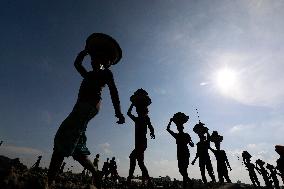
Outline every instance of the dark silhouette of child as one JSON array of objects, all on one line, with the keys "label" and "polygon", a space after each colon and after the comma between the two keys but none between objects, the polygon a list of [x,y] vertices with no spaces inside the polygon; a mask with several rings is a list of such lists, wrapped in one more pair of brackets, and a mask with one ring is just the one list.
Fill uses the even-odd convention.
[{"label": "dark silhouette of child", "polygon": [[282,179],[283,185],[284,183],[284,146],[278,145],[275,146],[275,151],[280,155],[279,160],[278,158],[276,163],[277,163],[276,169],[277,168],[279,170],[281,179]]},{"label": "dark silhouette of child", "polygon": [[256,167],[255,167],[259,174],[262,175],[264,181],[267,188],[272,188],[272,184],[269,178],[269,174],[267,170],[266,170],[264,166],[265,164],[265,162],[259,159],[257,159],[256,162]]},{"label": "dark silhouette of child", "polygon": [[[193,130],[197,133],[200,139],[200,141],[196,144],[197,148],[197,151],[196,156],[192,162],[192,165],[194,165],[196,160],[199,158],[199,165],[202,178],[203,182],[207,184],[207,180],[205,174],[205,168],[206,168],[210,177],[213,182],[217,182],[216,181],[212,165],[210,157],[208,150],[210,149],[210,136],[208,132],[208,128],[206,127],[204,127],[204,123],[198,122],[200,123],[196,124]],[[206,132],[207,136],[206,138],[205,134]]]},{"label": "dark silhouette of child", "polygon": [[[146,167],[144,163],[144,153],[147,147],[147,138],[146,136],[147,132],[147,128],[149,128],[151,138],[153,139],[155,138],[154,129],[151,123],[150,119],[148,115],[148,106],[150,105],[151,101],[146,91],[142,89],[138,89],[131,97],[132,104],[130,106],[128,110],[127,115],[134,121],[135,125],[135,148],[131,153],[129,157],[130,159],[130,164],[129,175],[127,179],[129,182],[133,177],[133,175],[137,161],[142,173],[143,183],[145,179],[147,179],[149,184],[151,183],[147,168]],[[137,117],[135,116],[131,113],[134,106],[136,107]]]},{"label": "dark silhouette of child", "polygon": [[272,179],[274,187],[276,188],[274,189],[280,189],[278,177],[277,179],[277,173],[278,175],[276,168],[272,165],[267,163],[267,164],[266,168],[270,171],[269,178],[270,179]]},{"label": "dark silhouette of child", "polygon": [[109,169],[109,159],[108,157],[106,162],[104,162],[102,169],[102,176],[106,178],[104,179],[107,179],[110,172]]},{"label": "dark silhouette of child", "polygon": [[111,178],[114,182],[117,178],[118,179],[119,176],[117,170],[117,165],[115,159],[115,157],[113,157],[110,161],[109,165],[109,169],[111,176]]},{"label": "dark silhouette of child", "polygon": [[96,157],[94,159],[93,164],[96,170],[98,170],[98,167],[100,154],[96,154]]},{"label": "dark silhouette of child", "polygon": [[260,187],[260,183],[257,176],[255,172],[255,166],[252,162],[251,164],[251,157],[252,157],[247,151],[243,151],[242,155],[244,164],[246,167],[249,173],[250,178],[252,183],[254,187]]},{"label": "dark silhouette of child", "polygon": [[[194,147],[194,143],[193,143],[189,134],[184,132],[184,127],[183,125],[188,121],[189,117],[183,113],[179,112],[175,114],[174,114],[173,118],[170,119],[170,121],[167,126],[167,131],[176,139],[177,149],[177,154],[178,166],[180,174],[183,176],[183,188],[186,188],[188,181],[191,186],[192,186],[192,182],[188,175],[187,171],[189,163],[190,153],[187,145],[189,144],[192,147]],[[170,128],[170,126],[173,121],[175,123],[177,127],[178,133],[173,132]]]},{"label": "dark silhouette of child", "polygon": [[[83,78],[83,80],[80,87],[77,101],[72,111],[66,119],[61,124],[54,138],[54,146],[48,174],[48,183],[51,184],[55,177],[55,176],[59,169],[64,157],[72,156],[76,160],[85,168],[89,170],[93,175],[95,181],[98,174],[92,163],[87,156],[91,154],[86,146],[86,141],[87,139],[85,133],[88,123],[99,111],[101,99],[101,92],[105,85],[108,85],[116,117],[119,119],[117,123],[121,124],[124,123],[124,117],[120,109],[120,103],[117,89],[114,80],[113,75],[109,68],[112,65],[117,63],[121,58],[121,50],[117,42],[108,35],[100,33],[94,33],[87,38],[85,50],[81,51],[76,58],[74,65],[76,69]],[[83,60],[87,55],[91,56],[92,71],[87,71],[82,64]]]},{"label": "dark silhouette of child", "polygon": [[31,168],[37,170],[39,167],[42,157],[43,156],[38,156],[38,157],[37,161],[33,164]]},{"label": "dark silhouette of child", "polygon": [[231,170],[232,170],[230,165],[225,151],[220,149],[220,146],[223,139],[223,136],[219,135],[217,131],[213,131],[211,136],[210,138],[211,142],[214,142],[215,144],[216,150],[212,148],[210,148],[211,150],[214,154],[216,158],[217,164],[217,169],[219,181],[220,183],[224,183],[224,177],[228,183],[231,183],[231,181],[228,175],[228,171],[227,167]]}]

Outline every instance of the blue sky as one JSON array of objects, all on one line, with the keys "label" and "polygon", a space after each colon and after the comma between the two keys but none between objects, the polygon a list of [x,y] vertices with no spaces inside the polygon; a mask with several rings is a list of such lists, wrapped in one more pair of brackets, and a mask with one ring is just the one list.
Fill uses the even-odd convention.
[{"label": "blue sky", "polygon": [[[199,140],[192,131],[192,127],[198,120],[195,109],[199,109],[201,120],[206,123],[211,132],[216,129],[225,137],[222,146],[226,150],[234,171],[229,173],[233,181],[239,180],[249,183],[248,174],[237,157],[242,150],[248,150],[256,159],[260,158],[275,165],[277,155],[274,151],[274,145],[284,143],[282,138],[284,115],[283,104],[284,100],[283,53],[284,32],[283,13],[284,3],[280,1],[251,0],[225,1],[175,1],[171,0],[139,1],[126,0],[122,1],[99,1],[95,0],[77,1],[1,1],[0,12],[1,29],[0,50],[0,139],[6,141],[0,149],[0,154],[21,158],[26,163],[30,165],[35,162],[38,155],[44,155],[42,166],[48,166],[53,145],[53,138],[60,124],[70,112],[76,100],[81,78],[72,65],[76,56],[84,47],[85,40],[91,33],[102,32],[113,36],[119,43],[123,51],[123,59],[112,68],[119,92],[123,111],[125,114],[130,104],[129,98],[137,88],[143,88],[147,90],[153,102],[150,107],[150,116],[156,132],[156,140],[148,140],[148,148],[145,155],[145,161],[151,176],[169,176],[181,179],[177,167],[175,142],[165,130],[169,120],[174,113],[181,111],[189,115],[190,119],[185,129],[192,137],[195,143]],[[103,99],[101,111],[89,124],[87,132],[87,144],[92,153],[91,158],[97,153],[101,154],[101,163],[108,157],[116,156],[119,161],[119,175],[127,176],[129,165],[128,157],[134,146],[134,131],[133,122],[127,118],[125,125],[117,125],[107,87],[103,92]],[[197,164],[188,168],[190,177],[201,178]],[[69,158],[67,167],[73,165],[75,171],[80,171],[82,167]],[[88,57],[83,65],[90,68]],[[191,160],[193,159],[196,149],[191,150]],[[216,163],[214,157],[211,153],[214,166]]]}]

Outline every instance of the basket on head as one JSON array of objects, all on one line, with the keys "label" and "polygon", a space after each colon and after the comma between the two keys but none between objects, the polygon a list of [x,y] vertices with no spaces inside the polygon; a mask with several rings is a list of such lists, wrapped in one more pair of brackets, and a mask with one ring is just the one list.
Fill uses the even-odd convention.
[{"label": "basket on head", "polygon": [[276,168],[272,165],[268,163],[267,164],[266,168],[271,170]]},{"label": "basket on head", "polygon": [[284,146],[280,145],[275,145],[275,150],[279,155],[284,156]]},{"label": "basket on head", "polygon": [[213,131],[210,137],[210,141],[215,143],[219,143],[222,142],[223,138],[223,136],[219,135],[217,131]]},{"label": "basket on head", "polygon": [[250,159],[252,157],[247,151],[243,151],[242,153],[242,157],[246,159]]},{"label": "basket on head", "polygon": [[203,125],[205,125],[205,124],[199,121],[199,123],[198,123],[193,127],[193,131],[197,134],[199,135],[203,135],[208,132],[209,129]]},{"label": "basket on head", "polygon": [[256,164],[257,164],[261,166],[262,166],[266,163],[263,161],[264,160],[258,159],[256,160]]},{"label": "basket on head", "polygon": [[122,56],[122,51],[119,45],[116,40],[109,36],[109,35],[101,33],[93,33],[87,38],[85,48],[90,56],[93,57],[99,56],[103,56],[107,57],[111,61],[113,65],[117,63],[118,63]]},{"label": "basket on head", "polygon": [[181,112],[176,112],[178,113],[175,113],[172,119],[175,124],[180,125],[178,124],[183,124],[187,122],[189,118],[190,117]]},{"label": "basket on head", "polygon": [[133,104],[134,106],[139,107],[146,107],[150,105],[151,104],[151,100],[149,96],[148,97],[148,93],[143,89],[141,88],[134,92],[134,93],[130,98],[130,100]]}]

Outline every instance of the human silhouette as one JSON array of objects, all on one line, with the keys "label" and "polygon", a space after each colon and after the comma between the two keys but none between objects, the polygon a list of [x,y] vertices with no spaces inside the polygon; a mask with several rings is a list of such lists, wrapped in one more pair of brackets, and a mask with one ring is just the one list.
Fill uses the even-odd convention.
[{"label": "human silhouette", "polygon": [[38,156],[38,157],[37,161],[33,164],[31,168],[36,170],[37,169],[39,168],[40,162],[42,158],[42,156]]},{"label": "human silhouette", "polygon": [[265,164],[265,162],[260,159],[257,159],[256,162],[256,167],[255,167],[259,174],[262,175],[264,181],[267,188],[272,188],[272,183],[269,178],[269,174],[267,170],[266,170],[264,166]]},{"label": "human silhouette", "polygon": [[270,179],[273,181],[273,186],[274,184],[275,189],[280,189],[278,177],[277,179],[277,172],[276,168],[272,165],[267,163],[267,164],[266,168],[270,171],[269,178]]},{"label": "human silhouette", "polygon": [[[189,144],[192,147],[194,147],[194,143],[193,143],[189,134],[184,132],[184,124],[188,121],[189,117],[183,113],[179,112],[175,114],[174,114],[173,118],[170,119],[170,121],[167,126],[167,131],[175,138],[177,146],[177,154],[178,166],[180,174],[183,176],[183,188],[184,188],[188,187],[187,186],[188,181],[191,186],[192,182],[188,175],[187,170],[188,169],[190,153],[187,145]],[[178,133],[173,132],[170,128],[170,126],[173,121],[175,123],[177,127]]]},{"label": "human silhouette", "polygon": [[118,177],[117,166],[115,159],[115,157],[114,157],[110,160],[109,167],[109,171],[111,175],[111,178],[114,182],[117,178],[118,180],[119,175]]},{"label": "human silhouette", "polygon": [[0,143],[0,147],[3,143],[3,142],[2,140]]},{"label": "human silhouette", "polygon": [[[210,149],[210,135],[208,132],[208,128],[204,126],[204,123],[200,122],[194,126],[193,131],[199,135],[200,141],[196,144],[197,148],[197,151],[196,156],[192,162],[192,165],[194,165],[196,160],[199,159],[199,165],[202,178],[203,182],[206,183],[207,183],[207,179],[205,175],[205,167],[210,177],[213,182],[216,182],[215,176],[214,174],[212,165],[210,157],[208,150]],[[207,137],[204,135],[207,134]]]},{"label": "human silhouette", "polygon": [[98,167],[100,154],[96,154],[96,157],[94,159],[93,164],[96,170],[98,170]]},{"label": "human silhouette", "polygon": [[109,158],[107,158],[106,162],[104,162],[102,169],[102,176],[106,178],[104,179],[108,179],[108,176],[110,172],[109,169]]},{"label": "human silhouette", "polygon": [[[138,89],[131,97],[130,99],[132,103],[131,104],[128,110],[127,115],[134,121],[135,125],[135,148],[131,153],[129,157],[130,159],[130,164],[129,175],[127,179],[129,182],[133,177],[133,175],[137,161],[142,173],[143,183],[147,178],[148,184],[152,184],[149,176],[148,171],[144,163],[144,153],[147,147],[147,136],[146,138],[147,130],[147,126],[149,129],[151,138],[153,139],[155,138],[154,129],[151,123],[150,119],[148,115],[148,107],[151,103],[151,100],[147,92],[143,89]],[[137,117],[132,114],[132,110],[134,106],[136,107]]]},{"label": "human silhouette", "polygon": [[277,165],[276,168],[279,170],[280,174],[279,174],[282,180],[283,184],[284,184],[284,146],[280,145],[276,145],[275,147],[275,151],[281,156],[277,159],[277,163],[276,161]]},{"label": "human silhouette", "polygon": [[[109,88],[111,97],[114,109],[115,109],[115,115],[118,119],[117,123],[120,124],[124,123],[124,117],[120,109],[120,103],[117,89],[114,80],[113,75],[109,68],[112,65],[117,63],[122,58],[122,53],[118,43],[111,37],[105,34],[99,33],[95,33],[87,37],[85,49],[79,53],[74,63],[75,68],[83,78],[79,91],[77,101],[72,111],[66,119],[61,124],[54,138],[54,146],[48,174],[48,181],[49,185],[52,183],[65,157],[71,156],[81,164],[85,168],[89,170],[93,175],[93,180],[99,179],[98,174],[92,163],[87,156],[91,154],[86,146],[87,139],[85,133],[88,122],[98,113],[101,100],[101,92],[106,84]],[[87,71],[82,64],[84,58],[89,54],[91,58],[92,71]]]},{"label": "human silhouette", "polygon": [[225,151],[220,149],[220,146],[223,139],[223,136],[219,135],[217,131],[213,131],[211,136],[210,138],[211,142],[215,143],[216,150],[212,148],[210,148],[211,150],[214,154],[216,158],[217,164],[217,169],[219,181],[220,183],[224,183],[224,177],[228,183],[231,183],[231,181],[228,175],[228,171],[227,167],[231,170],[232,170],[230,165]]},{"label": "human silhouette", "polygon": [[247,151],[243,151],[242,154],[244,164],[246,167],[249,173],[250,178],[252,183],[254,187],[260,187],[260,183],[255,172],[255,166],[252,162],[251,164],[251,157],[252,157]]}]

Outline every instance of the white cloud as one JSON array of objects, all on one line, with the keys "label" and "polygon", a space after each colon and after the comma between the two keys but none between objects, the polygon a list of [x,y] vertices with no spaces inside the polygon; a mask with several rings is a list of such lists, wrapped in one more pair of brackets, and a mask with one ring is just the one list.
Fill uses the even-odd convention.
[{"label": "white cloud", "polygon": [[208,82],[202,82],[201,81],[200,86],[204,86],[208,85]]},{"label": "white cloud", "polygon": [[105,154],[112,154],[112,150],[110,148],[110,144],[107,142],[99,145],[103,150]]}]

